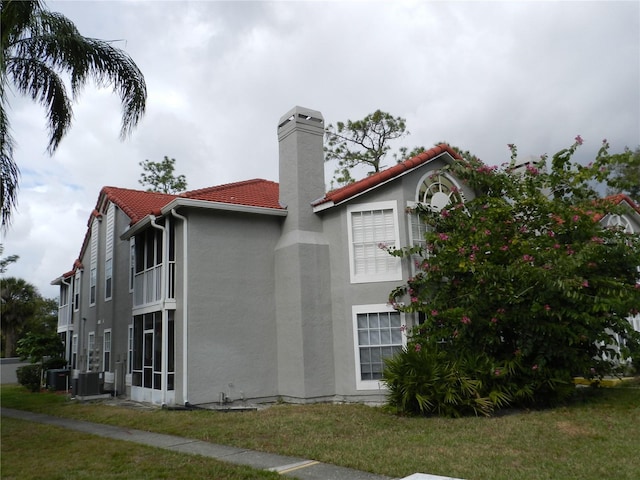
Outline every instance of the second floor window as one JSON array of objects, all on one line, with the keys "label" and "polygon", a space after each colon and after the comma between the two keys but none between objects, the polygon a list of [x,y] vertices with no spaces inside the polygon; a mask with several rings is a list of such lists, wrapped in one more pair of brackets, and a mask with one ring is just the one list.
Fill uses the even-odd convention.
[{"label": "second floor window", "polygon": [[111,258],[108,258],[105,263],[105,300],[111,299],[112,295],[112,278],[113,262]]},{"label": "second floor window", "polygon": [[97,272],[96,268],[92,268],[90,272],[90,304],[93,305],[96,303],[96,288],[97,276]]},{"label": "second floor window", "polygon": [[379,202],[368,204],[354,205],[348,208],[348,226],[351,279],[352,283],[398,280],[401,279],[401,268],[400,259],[389,254],[385,249],[399,246],[399,234],[396,202]]}]

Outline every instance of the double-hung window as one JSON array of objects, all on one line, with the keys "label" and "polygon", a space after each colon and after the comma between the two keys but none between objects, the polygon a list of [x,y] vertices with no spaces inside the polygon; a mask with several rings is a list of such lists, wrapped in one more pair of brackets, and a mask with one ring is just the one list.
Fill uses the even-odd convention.
[{"label": "double-hung window", "polygon": [[356,386],[357,390],[374,389],[379,389],[383,386],[381,381],[385,358],[389,358],[400,352],[406,344],[406,340],[404,314],[395,310],[387,304],[374,304],[372,305],[357,305],[352,307],[353,317],[356,377]]},{"label": "double-hung window", "polygon": [[103,339],[103,370],[109,372],[111,371],[111,329],[104,330]]},{"label": "double-hung window", "polygon": [[402,280],[402,273],[400,259],[389,254],[386,249],[400,246],[397,210],[397,201],[386,201],[367,204],[353,205],[348,207],[347,211],[348,219],[348,235],[351,283],[357,283]]}]

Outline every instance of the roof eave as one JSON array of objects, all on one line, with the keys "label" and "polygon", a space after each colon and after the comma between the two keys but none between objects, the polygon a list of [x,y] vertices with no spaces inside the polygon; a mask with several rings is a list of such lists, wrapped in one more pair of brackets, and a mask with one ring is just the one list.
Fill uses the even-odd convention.
[{"label": "roof eave", "polygon": [[345,198],[341,199],[336,202],[330,200],[313,206],[314,213],[316,213],[337,206],[368,193],[386,184],[412,172],[419,168],[440,158],[446,155],[455,160],[447,150],[445,150],[423,162],[408,169],[402,171],[396,175],[359,192]]},{"label": "roof eave", "polygon": [[[181,207],[209,209],[212,210],[231,211],[241,213],[250,213],[264,215],[279,216],[283,217],[287,215],[287,210],[274,208],[245,205],[186,198],[181,197],[173,200],[160,209],[160,213],[164,216],[168,215],[173,210]],[[154,214],[148,214],[125,231],[120,238],[123,240],[127,240],[148,226],[151,222],[151,218]]]}]

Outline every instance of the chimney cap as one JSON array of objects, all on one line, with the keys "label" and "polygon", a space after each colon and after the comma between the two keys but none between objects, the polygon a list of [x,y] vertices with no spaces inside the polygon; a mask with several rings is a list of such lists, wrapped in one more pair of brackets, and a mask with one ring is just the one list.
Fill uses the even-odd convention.
[{"label": "chimney cap", "polygon": [[278,124],[279,129],[291,122],[302,123],[319,127],[323,129],[324,127],[324,119],[321,112],[307,108],[298,106],[295,107],[282,116]]}]

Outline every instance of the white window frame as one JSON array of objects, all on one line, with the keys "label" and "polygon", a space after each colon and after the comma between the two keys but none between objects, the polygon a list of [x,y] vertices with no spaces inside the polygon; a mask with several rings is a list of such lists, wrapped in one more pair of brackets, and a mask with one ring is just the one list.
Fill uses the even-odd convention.
[{"label": "white window frame", "polygon": [[96,302],[97,292],[97,270],[95,267],[90,270],[90,275],[89,298],[89,302],[90,306],[95,306]]},{"label": "white window frame", "polygon": [[81,271],[77,271],[74,277],[73,284],[73,309],[76,313],[79,309],[80,297],[81,275]]},{"label": "white window frame", "polygon": [[[388,304],[370,304],[368,305],[356,305],[352,306],[353,335],[356,390],[386,390],[387,388],[382,379],[370,380],[362,380],[362,375],[360,363],[360,346],[358,332],[358,323],[357,318],[358,314],[385,313],[399,313],[400,315],[402,341],[401,346],[405,349],[407,341],[406,330],[407,330],[405,314],[397,311]],[[387,346],[397,346],[398,344],[391,343]]]},{"label": "white window frame", "polygon": [[73,369],[77,369],[78,365],[78,335],[76,334],[75,333],[72,337],[71,359],[71,368]]},{"label": "white window frame", "polygon": [[[112,329],[105,329],[103,333],[103,353],[102,355],[103,359],[102,363],[103,367],[103,371],[111,372],[111,356],[112,334]],[[107,355],[110,357],[107,359]]]},{"label": "white window frame", "polygon": [[128,326],[128,337],[127,360],[127,375],[131,375],[133,370],[133,341],[134,343],[133,334],[133,324]]},{"label": "white window frame", "polygon": [[109,258],[105,260],[105,301],[111,300],[113,295],[113,258]]},{"label": "white window frame", "polygon": [[350,273],[350,277],[351,283],[363,283],[389,281],[397,281],[402,280],[402,265],[399,257],[394,257],[382,249],[379,249],[379,254],[389,256],[389,263],[394,265],[385,272],[375,273],[356,273],[356,257],[354,247],[353,220],[354,214],[385,210],[391,210],[394,222],[393,229],[393,245],[389,243],[390,238],[386,239],[375,239],[376,244],[374,248],[378,248],[377,243],[385,243],[389,247],[400,247],[399,220],[396,201],[382,201],[363,204],[351,205],[347,207],[347,224]]}]

